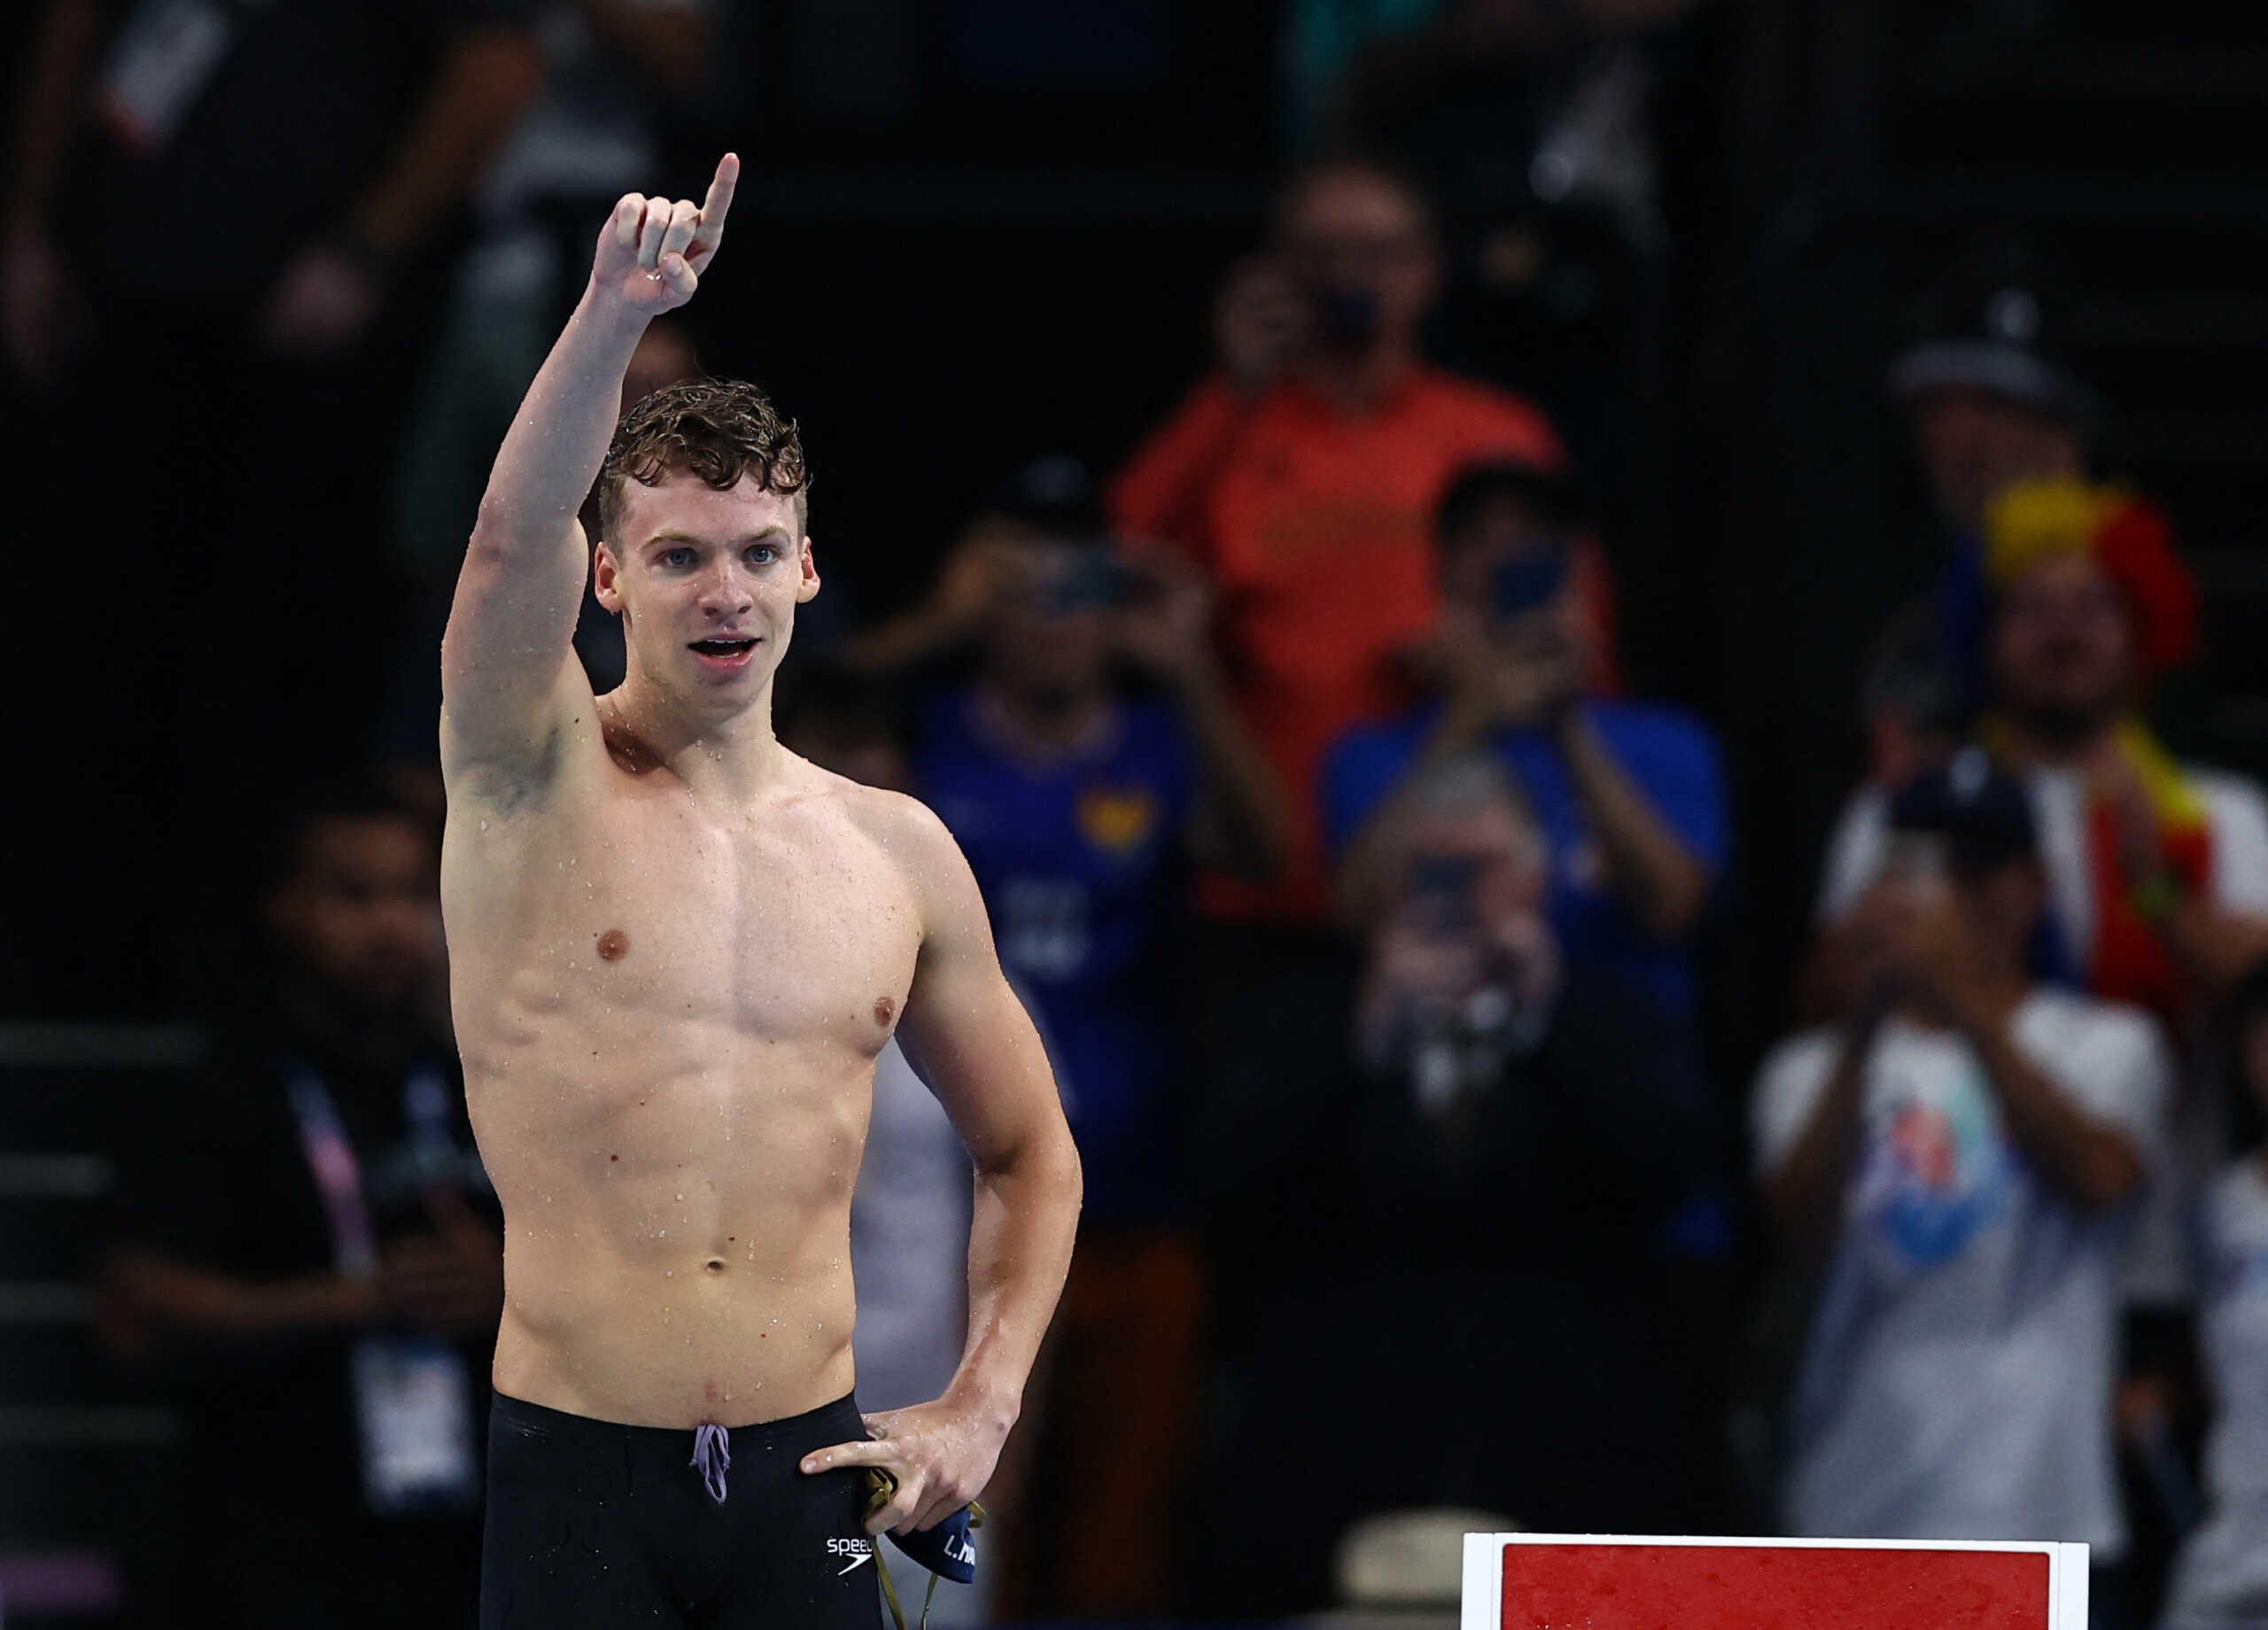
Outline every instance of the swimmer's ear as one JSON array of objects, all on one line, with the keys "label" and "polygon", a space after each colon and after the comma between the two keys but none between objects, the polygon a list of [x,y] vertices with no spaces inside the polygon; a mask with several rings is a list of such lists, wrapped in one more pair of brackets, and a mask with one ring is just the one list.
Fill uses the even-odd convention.
[{"label": "swimmer's ear", "polygon": [[807,602],[814,597],[822,585],[816,568],[811,539],[807,534],[803,539],[799,554],[800,574],[796,596],[798,604]]},{"label": "swimmer's ear", "polygon": [[623,609],[618,583],[619,567],[606,540],[601,539],[594,547],[593,556],[593,593],[602,607],[610,613],[620,614]]}]

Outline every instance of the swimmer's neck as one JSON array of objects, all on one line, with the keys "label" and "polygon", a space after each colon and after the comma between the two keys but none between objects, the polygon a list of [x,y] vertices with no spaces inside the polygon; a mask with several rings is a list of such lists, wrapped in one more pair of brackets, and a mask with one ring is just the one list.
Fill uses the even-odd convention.
[{"label": "swimmer's neck", "polygon": [[772,687],[768,681],[750,702],[734,710],[696,711],[657,687],[641,683],[634,664],[619,687],[597,700],[598,716],[610,756],[619,766],[639,774],[658,768],[668,770],[694,791],[742,802],[760,794],[781,780],[793,757],[773,734]]}]

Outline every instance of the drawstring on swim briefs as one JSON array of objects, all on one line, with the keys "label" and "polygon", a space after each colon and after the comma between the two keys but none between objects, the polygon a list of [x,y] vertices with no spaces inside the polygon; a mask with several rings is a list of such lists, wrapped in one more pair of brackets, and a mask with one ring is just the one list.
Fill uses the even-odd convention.
[{"label": "drawstring on swim briefs", "polygon": [[715,1502],[721,1504],[726,1498],[726,1472],[731,1463],[728,1431],[720,1424],[701,1424],[696,1430],[694,1454],[689,1463],[699,1470],[707,1491]]}]

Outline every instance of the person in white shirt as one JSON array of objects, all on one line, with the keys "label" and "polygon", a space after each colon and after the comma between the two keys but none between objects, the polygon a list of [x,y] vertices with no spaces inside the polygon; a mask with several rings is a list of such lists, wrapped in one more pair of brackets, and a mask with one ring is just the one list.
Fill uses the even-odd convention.
[{"label": "person in white shirt", "polygon": [[[2035,968],[2106,998],[2142,1005],[2178,1029],[2268,951],[2268,800],[2249,779],[2175,761],[2144,726],[2138,708],[2154,678],[2185,660],[2196,642],[2196,590],[2157,513],[2124,491],[2067,479],[2015,483],[1984,506],[1983,571],[1992,600],[1984,656],[1992,701],[1980,734],[1999,763],[2021,778],[2031,799],[2050,901],[2047,927],[2034,943]],[[2179,1220],[2223,1159],[2221,1106],[2178,1082],[2170,1136],[2174,1152],[2131,1250],[2126,1288],[2132,1308],[2155,1324],[2183,1317],[2194,1293]],[[1823,929],[1815,966],[1828,985],[1846,984],[1862,902],[1888,860],[1890,788],[1876,782],[1854,794],[1829,844],[1820,912]],[[2161,1420],[2182,1378],[2137,1350],[2150,1396],[2135,1420]]]},{"label": "person in white shirt", "polygon": [[2195,1221],[2202,1282],[2202,1347],[2214,1409],[2204,1455],[2210,1516],[2186,1541],[2171,1579],[2161,1630],[2253,1630],[2268,1624],[2268,1144],[2260,1138],[2262,1114],[2268,1112],[2268,963],[2263,963],[2242,981],[2230,998],[2233,1085],[2242,1093],[2247,1147],[2209,1189]]},{"label": "person in white shirt", "polygon": [[1783,1519],[1791,1533],[1814,1536],[2081,1541],[2114,1561],[2126,1543],[2116,1480],[2110,1401],[2117,1364],[2122,1238],[2155,1160],[2170,1067],[2156,1026],[2142,1013],[2031,983],[2024,952],[2045,896],[2031,808],[2022,788],[1972,749],[1908,783],[1890,803],[1891,865],[1868,903],[1860,994],[1842,1022],[1790,1039],[1767,1059],[1752,1101],[1756,1158],[1769,1210],[1792,1252],[1814,1269],[1818,1292],[1792,1403]]}]

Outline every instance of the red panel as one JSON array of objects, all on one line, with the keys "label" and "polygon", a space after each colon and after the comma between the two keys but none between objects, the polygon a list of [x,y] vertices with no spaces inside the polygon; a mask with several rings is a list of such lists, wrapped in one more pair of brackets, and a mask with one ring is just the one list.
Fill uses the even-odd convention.
[{"label": "red panel", "polygon": [[1508,1544],[1504,1549],[1503,1630],[2048,1630],[2049,1557],[2044,1553],[1717,1546]]}]

